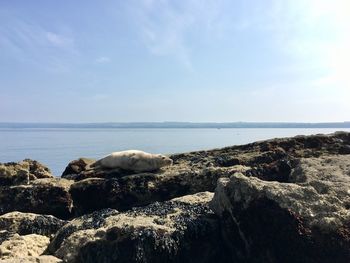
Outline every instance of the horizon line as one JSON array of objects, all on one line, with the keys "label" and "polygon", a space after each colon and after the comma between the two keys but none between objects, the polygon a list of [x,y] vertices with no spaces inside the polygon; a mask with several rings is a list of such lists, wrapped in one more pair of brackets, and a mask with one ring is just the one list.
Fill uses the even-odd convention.
[{"label": "horizon line", "polygon": [[218,122],[212,121],[115,121],[93,122],[54,122],[36,121],[32,122],[32,121],[28,122],[22,121],[11,122],[5,121],[0,121],[0,124],[175,124],[179,123],[180,124],[184,123],[193,124],[236,124],[240,123],[255,124],[330,124],[350,123],[350,121],[324,121],[318,122],[296,121],[222,121]]}]

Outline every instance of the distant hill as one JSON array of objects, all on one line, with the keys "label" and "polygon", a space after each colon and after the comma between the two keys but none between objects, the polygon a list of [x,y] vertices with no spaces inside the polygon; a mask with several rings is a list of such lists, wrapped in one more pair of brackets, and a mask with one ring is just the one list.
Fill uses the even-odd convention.
[{"label": "distant hill", "polygon": [[300,123],[278,122],[227,122],[223,123],[203,122],[138,122],[122,123],[118,122],[100,123],[14,123],[4,122],[0,124],[0,128],[350,128],[350,122],[336,122],[314,123]]}]

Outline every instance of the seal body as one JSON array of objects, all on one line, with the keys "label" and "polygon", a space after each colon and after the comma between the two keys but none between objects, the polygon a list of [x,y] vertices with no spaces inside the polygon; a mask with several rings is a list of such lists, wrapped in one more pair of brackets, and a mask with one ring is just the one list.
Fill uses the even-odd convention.
[{"label": "seal body", "polygon": [[126,151],[114,152],[95,162],[92,166],[94,167],[99,166],[103,168],[111,169],[120,168],[126,170],[138,172],[146,172],[158,170],[160,168],[165,166],[172,165],[173,161],[170,158],[160,154],[153,154],[137,150],[128,150]]}]

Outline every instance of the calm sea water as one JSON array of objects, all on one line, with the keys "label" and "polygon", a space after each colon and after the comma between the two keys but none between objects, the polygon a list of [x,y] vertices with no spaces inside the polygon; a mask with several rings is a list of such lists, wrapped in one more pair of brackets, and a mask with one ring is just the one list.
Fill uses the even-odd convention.
[{"label": "calm sea water", "polygon": [[[60,175],[68,163],[72,160],[81,157],[96,158],[100,158],[114,151],[133,149],[137,149],[154,153],[162,153],[166,154],[208,149],[217,148],[227,146],[243,144],[260,140],[281,137],[322,133],[331,133],[339,129],[260,129],[149,129],[74,129],[70,128],[68,129],[0,129],[0,162],[19,161],[26,158],[38,160],[48,166],[52,171],[54,175]],[[343,130],[350,131],[350,129],[344,129]]]}]

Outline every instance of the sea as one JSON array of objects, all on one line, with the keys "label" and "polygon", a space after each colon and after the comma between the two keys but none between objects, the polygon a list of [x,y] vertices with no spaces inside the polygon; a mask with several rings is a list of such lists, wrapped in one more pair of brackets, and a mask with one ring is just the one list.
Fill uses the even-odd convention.
[{"label": "sea", "polygon": [[147,152],[169,154],[211,149],[244,144],[256,141],[274,138],[300,135],[321,134],[328,134],[340,130],[346,131],[350,132],[350,128],[305,128],[194,128],[99,128],[0,128],[0,162],[16,162],[28,158],[36,160],[48,166],[55,176],[60,176],[69,162],[80,157],[84,157],[98,159],[112,152],[117,151],[133,149],[143,150]]}]

